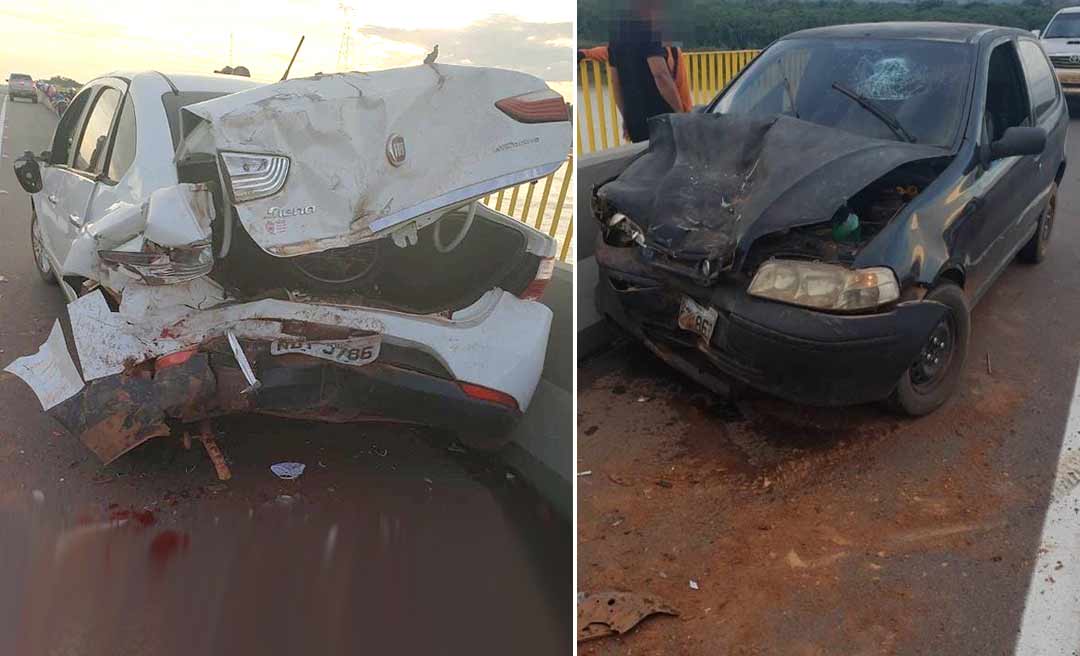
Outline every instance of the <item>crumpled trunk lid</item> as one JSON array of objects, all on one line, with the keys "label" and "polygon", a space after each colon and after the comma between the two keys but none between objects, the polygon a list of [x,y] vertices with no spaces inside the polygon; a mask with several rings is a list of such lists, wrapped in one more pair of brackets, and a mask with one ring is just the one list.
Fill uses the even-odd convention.
[{"label": "crumpled trunk lid", "polygon": [[343,73],[281,82],[188,106],[183,110],[181,154],[234,152],[282,155],[290,158],[285,186],[274,195],[235,204],[240,223],[260,248],[275,256],[293,256],[353,245],[383,236],[412,221],[419,227],[445,210],[506,187],[542,177],[558,169],[570,151],[569,122],[526,123],[515,120],[494,105],[498,100],[548,90],[544,82],[533,76],[508,70],[435,64],[369,73]]},{"label": "crumpled trunk lid", "polygon": [[757,237],[773,232],[828,221],[847,200],[879,177],[908,162],[942,156],[946,151],[938,147],[874,139],[786,116],[758,119],[735,115],[703,114],[671,114],[650,119],[650,148],[628,166],[619,177],[598,189],[597,197],[614,211],[622,213],[643,230],[645,245],[670,257],[693,262],[712,260],[712,272],[734,267]]}]

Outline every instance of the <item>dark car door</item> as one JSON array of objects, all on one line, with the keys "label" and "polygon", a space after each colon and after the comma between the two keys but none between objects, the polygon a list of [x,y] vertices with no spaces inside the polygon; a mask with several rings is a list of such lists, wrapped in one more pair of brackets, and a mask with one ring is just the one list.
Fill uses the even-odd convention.
[{"label": "dark car door", "polygon": [[968,284],[967,289],[977,298],[1016,252],[1016,227],[1028,215],[1033,198],[1038,194],[1039,184],[1034,177],[1037,170],[1035,158],[1030,156],[1015,156],[988,162],[989,144],[1000,139],[1008,128],[1031,125],[1031,104],[1015,41],[1010,39],[996,44],[990,52],[979,146],[984,153],[984,161],[974,172],[970,190],[971,200],[964,210],[964,245]]},{"label": "dark car door", "polygon": [[1034,120],[1034,125],[1045,130],[1047,134],[1047,144],[1042,154],[1033,158],[1035,168],[1031,182],[1036,189],[1030,205],[1017,223],[1014,232],[1015,241],[1021,246],[1033,232],[1052,191],[1052,186],[1064,156],[1064,148],[1068,123],[1065,119],[1066,104],[1055,74],[1041,46],[1032,39],[1021,38],[1018,42],[1018,49],[1029,92]]}]

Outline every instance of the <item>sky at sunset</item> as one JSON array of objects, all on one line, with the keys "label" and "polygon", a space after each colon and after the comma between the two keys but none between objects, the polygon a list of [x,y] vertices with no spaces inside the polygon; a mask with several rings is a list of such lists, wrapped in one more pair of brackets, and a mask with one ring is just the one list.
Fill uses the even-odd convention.
[{"label": "sky at sunset", "polygon": [[[254,78],[272,81],[281,77],[300,35],[307,36],[290,76],[336,71],[345,19],[338,0],[257,1],[249,0],[191,0],[164,3],[129,0],[102,2],[73,2],[66,0],[37,0],[31,3],[0,0],[0,14],[5,36],[0,41],[0,71],[25,72],[38,79],[60,74],[82,82],[111,70],[153,69],[169,72],[210,72],[229,63],[230,33],[233,44],[232,65],[247,65]],[[372,70],[418,64],[435,43],[440,44],[440,62],[507,67],[538,75],[567,98],[571,92],[573,1],[475,0],[399,0],[391,2],[352,2],[351,70]]]}]

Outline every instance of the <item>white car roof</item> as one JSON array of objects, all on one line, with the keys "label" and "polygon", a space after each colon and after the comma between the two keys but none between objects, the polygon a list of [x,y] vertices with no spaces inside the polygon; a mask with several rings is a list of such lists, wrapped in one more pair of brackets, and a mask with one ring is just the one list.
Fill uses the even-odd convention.
[{"label": "white car roof", "polygon": [[1063,8],[1057,12],[1058,14],[1073,13],[1080,13],[1080,6],[1074,6],[1068,7]]},{"label": "white car roof", "polygon": [[95,79],[112,77],[117,78],[124,78],[134,82],[146,78],[155,78],[164,81],[181,92],[219,92],[232,93],[260,86],[266,83],[239,76],[218,74],[173,73],[154,71],[113,71]]}]

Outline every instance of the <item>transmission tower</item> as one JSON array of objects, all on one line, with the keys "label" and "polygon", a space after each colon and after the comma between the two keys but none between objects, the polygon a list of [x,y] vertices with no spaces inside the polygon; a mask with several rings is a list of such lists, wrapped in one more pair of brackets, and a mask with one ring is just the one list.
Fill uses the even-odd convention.
[{"label": "transmission tower", "polygon": [[339,2],[338,7],[342,13],[343,25],[343,30],[339,47],[336,67],[337,71],[347,71],[352,69],[350,52],[352,27],[352,17],[355,11],[353,7]]}]

